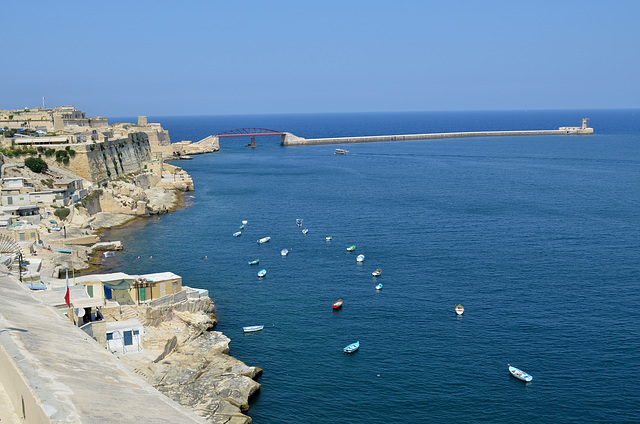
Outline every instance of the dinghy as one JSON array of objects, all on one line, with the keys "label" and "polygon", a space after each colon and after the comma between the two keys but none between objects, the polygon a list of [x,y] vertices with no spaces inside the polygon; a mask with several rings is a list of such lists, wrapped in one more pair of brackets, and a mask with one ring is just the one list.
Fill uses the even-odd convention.
[{"label": "dinghy", "polygon": [[249,265],[254,265],[259,264],[260,261],[261,260],[258,259],[248,262]]},{"label": "dinghy", "polygon": [[354,251],[356,248],[356,246],[354,245],[347,247],[347,251],[350,252]]},{"label": "dinghy", "polygon": [[382,271],[380,270],[382,269],[377,269],[371,273],[375,277],[380,276]]},{"label": "dinghy", "polygon": [[301,227],[302,225],[303,219],[296,219],[296,223],[298,227]]},{"label": "dinghy", "polygon": [[281,256],[287,256],[287,255],[289,252],[289,250],[285,248],[281,250]]},{"label": "dinghy", "polygon": [[332,236],[328,236],[326,237],[325,238],[326,241],[331,241],[332,240]]},{"label": "dinghy", "polygon": [[263,269],[258,272],[258,277],[262,278],[263,277],[266,275],[267,271],[266,269]]},{"label": "dinghy", "polygon": [[258,325],[254,326],[249,326],[243,327],[243,332],[245,333],[261,331],[264,327],[264,325]]},{"label": "dinghy", "polygon": [[376,291],[377,290],[381,290],[383,286],[382,282],[381,284],[380,282],[379,284],[375,286]]},{"label": "dinghy", "polygon": [[305,235],[307,234],[309,230],[308,228],[304,228],[302,231],[302,234]]},{"label": "dinghy", "polygon": [[242,223],[242,225],[247,225],[248,221],[247,220],[243,220]]},{"label": "dinghy", "polygon": [[359,348],[359,341],[356,342],[351,344],[345,347],[343,350],[346,353],[352,353],[358,350]]},{"label": "dinghy", "polygon": [[332,304],[333,309],[337,309],[341,308],[343,304],[343,300],[341,299],[340,299],[335,302],[334,301],[333,306]]},{"label": "dinghy", "polygon": [[365,255],[363,254],[359,254],[361,255],[358,255],[356,259],[358,263],[359,262],[364,262],[365,258]]},{"label": "dinghy", "polygon": [[529,382],[532,381],[533,377],[525,372],[517,368],[513,367],[508,364],[509,370],[512,376],[519,379],[523,381]]},{"label": "dinghy", "polygon": [[238,229],[243,230],[244,229],[244,225],[242,225],[238,227],[240,228]]},{"label": "dinghy", "polygon": [[232,235],[235,237],[239,237],[241,235],[241,231],[237,231],[239,232],[236,232]]},{"label": "dinghy", "polygon": [[455,310],[456,314],[460,316],[461,315],[464,313],[464,307],[460,304],[456,304],[455,306]]},{"label": "dinghy", "polygon": [[263,238],[262,238],[258,240],[257,241],[258,244],[262,244],[267,242],[270,241],[271,237],[265,237]]}]

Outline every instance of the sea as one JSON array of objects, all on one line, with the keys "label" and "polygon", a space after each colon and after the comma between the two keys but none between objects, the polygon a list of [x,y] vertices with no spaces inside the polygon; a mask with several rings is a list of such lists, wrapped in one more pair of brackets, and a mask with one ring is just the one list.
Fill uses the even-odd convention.
[{"label": "sea", "polygon": [[[249,137],[220,139],[220,151],[173,163],[192,175],[196,190],[185,195],[183,208],[163,216],[144,219],[106,234],[110,240],[122,240],[125,250],[103,260],[104,270],[136,274],[169,271],[182,276],[184,285],[207,289],[216,306],[218,329],[231,339],[230,354],[248,365],[263,368],[260,392],[251,399],[248,414],[255,423],[640,423],[640,110],[588,110],[377,113],[148,117],[169,131],[172,141],[193,140],[239,128],[267,128],[308,138],[469,131],[549,129],[578,125],[587,117],[594,135],[497,137],[312,146],[282,147],[278,136],[256,137],[256,148],[248,148]],[[508,363],[534,376],[528,384],[508,373]],[[351,355],[343,353],[344,347],[359,340],[361,349]],[[264,325],[262,332],[243,334],[242,326]],[[136,122],[136,117],[110,118],[108,122]],[[455,315],[454,304],[464,305],[464,315]],[[334,311],[332,303],[343,298],[343,308]],[[349,150],[347,155],[334,155],[336,147]],[[270,242],[258,245],[257,239],[269,236]],[[268,270],[264,279],[256,276],[260,269]],[[355,261],[358,254],[366,255],[363,264]],[[380,267],[382,276],[371,276]],[[247,264],[260,258],[259,266]]]}]

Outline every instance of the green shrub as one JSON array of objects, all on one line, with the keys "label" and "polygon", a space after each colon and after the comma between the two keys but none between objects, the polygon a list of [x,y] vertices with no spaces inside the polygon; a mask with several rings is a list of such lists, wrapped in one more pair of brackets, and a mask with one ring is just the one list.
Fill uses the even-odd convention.
[{"label": "green shrub", "polygon": [[55,154],[55,149],[50,148],[45,150],[45,156],[49,157]]},{"label": "green shrub", "polygon": [[29,157],[30,158],[26,158],[24,162],[27,167],[32,171],[38,173],[42,173],[42,172],[47,170],[49,168],[48,167],[47,163],[43,160],[39,158]]},{"label": "green shrub", "polygon": [[67,208],[63,207],[61,208],[59,208],[54,211],[54,215],[60,219],[61,220],[65,220],[69,214],[70,212],[71,211]]}]

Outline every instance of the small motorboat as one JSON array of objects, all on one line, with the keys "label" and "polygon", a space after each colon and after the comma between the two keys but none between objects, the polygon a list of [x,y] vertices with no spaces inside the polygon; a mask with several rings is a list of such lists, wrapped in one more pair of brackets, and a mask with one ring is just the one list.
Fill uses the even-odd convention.
[{"label": "small motorboat", "polygon": [[247,220],[243,220],[242,223],[242,225],[247,225],[248,221]]},{"label": "small motorboat", "polygon": [[257,325],[255,326],[249,326],[243,327],[243,331],[244,333],[255,332],[263,330],[264,326],[265,325]]},{"label": "small motorboat", "polygon": [[455,307],[455,313],[460,316],[461,315],[463,315],[464,311],[464,307],[460,304],[456,304]]},{"label": "small motorboat", "polygon": [[289,250],[285,248],[281,250],[281,256],[287,256],[287,255],[289,252]]},{"label": "small motorboat", "polygon": [[519,379],[523,381],[529,382],[532,381],[533,377],[527,373],[517,368],[513,367],[509,364],[508,363],[509,371],[512,376]]},{"label": "small motorboat", "polygon": [[358,350],[359,348],[359,341],[356,342],[351,344],[345,347],[343,350],[346,353],[352,353]]},{"label": "small motorboat", "polygon": [[263,238],[262,238],[258,240],[257,241],[258,244],[262,244],[267,242],[270,241],[271,237],[265,237]]},{"label": "small motorboat", "polygon": [[238,229],[243,230],[244,229],[244,225],[242,225],[238,227],[240,228]]},{"label": "small motorboat", "polygon": [[354,245],[347,247],[347,251],[350,252],[354,251],[356,248],[356,246]]},{"label": "small motorboat", "polygon": [[254,265],[259,264],[260,260],[261,259],[255,259],[257,260],[249,261],[248,264],[250,265]]},{"label": "small motorboat", "polygon": [[340,299],[335,302],[334,301],[333,306],[332,304],[333,309],[337,309],[341,308],[343,304],[343,300],[341,299]]},{"label": "small motorboat", "polygon": [[371,273],[375,277],[380,276],[382,272],[381,269],[377,269]]},{"label": "small motorboat", "polygon": [[334,155],[335,154],[345,155],[349,153],[349,151],[344,149],[335,149],[334,151]]},{"label": "small motorboat", "polygon": [[296,223],[298,227],[301,227],[302,225],[303,219],[296,219]]},{"label": "small motorboat", "polygon": [[380,282],[379,284],[375,286],[376,291],[377,290],[381,290],[383,286],[382,282],[381,284]]},{"label": "small motorboat", "polygon": [[239,232],[235,232],[233,235],[234,237],[238,237],[242,234],[241,231],[237,231]]},{"label": "small motorboat", "polygon": [[359,254],[356,259],[358,263],[359,262],[364,262],[365,258],[365,255],[363,254]]},{"label": "small motorboat", "polygon": [[258,272],[258,277],[262,278],[263,277],[266,275],[267,271],[266,269],[263,269]]},{"label": "small motorboat", "polygon": [[332,240],[332,236],[328,236],[326,237],[325,238],[326,241],[331,241]]},{"label": "small motorboat", "polygon": [[308,228],[304,228],[302,231],[302,234],[305,235],[309,232],[309,229]]}]

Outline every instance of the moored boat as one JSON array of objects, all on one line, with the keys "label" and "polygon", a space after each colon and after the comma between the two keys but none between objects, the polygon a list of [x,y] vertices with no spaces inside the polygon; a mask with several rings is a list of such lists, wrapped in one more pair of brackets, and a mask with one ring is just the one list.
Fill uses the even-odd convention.
[{"label": "moored boat", "polygon": [[296,223],[298,227],[301,227],[302,225],[303,219],[296,219]]},{"label": "moored boat", "polygon": [[267,242],[270,241],[271,237],[264,237],[258,240],[257,241],[258,244],[262,244]]},{"label": "moored boat", "polygon": [[264,325],[258,325],[254,326],[249,326],[243,327],[243,331],[244,333],[260,331],[264,328]]},{"label": "moored boat", "polygon": [[345,155],[349,153],[349,151],[344,149],[335,149],[334,152],[334,154],[340,154]]},{"label": "moored boat", "polygon": [[346,353],[352,353],[358,350],[359,348],[359,341],[356,342],[351,344],[345,347],[343,350]]},{"label": "moored boat", "polygon": [[332,304],[333,309],[337,309],[341,308],[343,304],[343,300],[341,299],[340,299],[335,302],[334,301],[333,306]]},{"label": "moored boat", "polygon": [[364,262],[365,258],[365,255],[363,254],[359,254],[356,259],[358,263],[359,262]]},{"label": "moored boat", "polygon": [[254,265],[259,264],[260,260],[261,259],[258,259],[250,261],[247,263],[250,265]]},{"label": "moored boat", "polygon": [[332,240],[332,236],[326,236],[325,239],[326,241],[330,241]]},{"label": "moored boat", "polygon": [[350,252],[354,251],[356,248],[356,246],[354,245],[347,247],[347,251]]},{"label": "moored boat", "polygon": [[455,313],[458,315],[462,315],[464,312],[464,307],[460,304],[456,304],[455,307]]},{"label": "moored boat", "polygon": [[242,225],[247,225],[248,221],[247,220],[243,220],[242,223]]},{"label": "moored boat", "polygon": [[238,229],[243,230],[244,229],[244,225],[242,225],[238,227],[240,228]]},{"label": "moored boat", "polygon": [[376,291],[377,290],[381,290],[383,286],[382,282],[381,284],[380,282],[379,284],[375,286]]},{"label": "moored boat", "polygon": [[262,278],[263,277],[266,275],[267,271],[266,269],[263,269],[258,272],[258,277]]},{"label": "moored boat", "polygon": [[508,364],[509,371],[511,375],[523,381],[529,382],[532,381],[533,377],[527,373],[519,369]]},{"label": "moored boat", "polygon": [[372,275],[376,277],[381,275],[382,272],[381,269],[376,269],[376,270],[372,272]]},{"label": "moored boat", "polygon": [[289,252],[289,250],[285,248],[281,250],[281,256],[287,256],[287,255]]},{"label": "moored boat", "polygon": [[241,231],[237,231],[239,232],[235,232],[233,235],[234,237],[238,237],[242,234]]},{"label": "moored boat", "polygon": [[304,228],[302,231],[302,234],[305,235],[309,232],[309,229],[308,228]]}]

